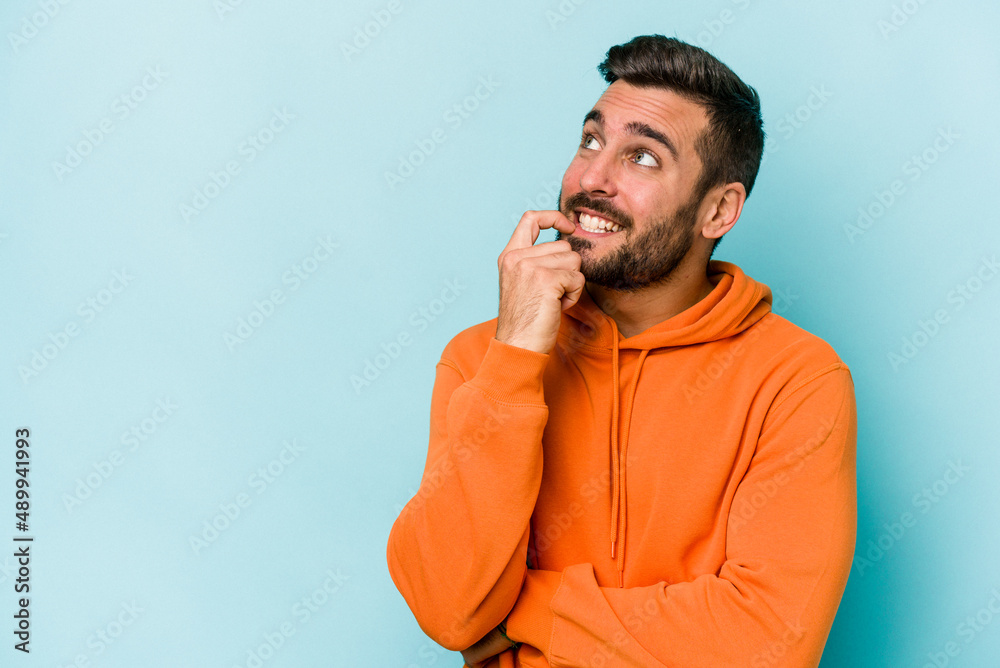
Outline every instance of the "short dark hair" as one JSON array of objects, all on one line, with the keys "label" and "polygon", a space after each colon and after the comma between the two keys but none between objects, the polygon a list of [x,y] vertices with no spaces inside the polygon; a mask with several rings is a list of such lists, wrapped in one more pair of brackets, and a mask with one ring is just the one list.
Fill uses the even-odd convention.
[{"label": "short dark hair", "polygon": [[[732,182],[743,183],[748,198],[757,176],[763,153],[765,137],[759,97],[755,89],[745,83],[728,67],[702,48],[658,34],[638,36],[626,43],[610,47],[604,60],[597,68],[609,85],[619,79],[634,86],[666,88],[705,106],[709,125],[694,144],[703,165],[702,172],[695,188],[695,195],[699,200],[713,187]],[[713,243],[713,253],[721,237]]]}]

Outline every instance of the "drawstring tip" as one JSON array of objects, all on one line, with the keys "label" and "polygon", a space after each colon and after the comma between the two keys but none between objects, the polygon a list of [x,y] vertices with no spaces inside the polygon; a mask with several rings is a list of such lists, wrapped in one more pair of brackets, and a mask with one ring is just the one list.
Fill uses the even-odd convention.
[{"label": "drawstring tip", "polygon": [[619,576],[618,580],[619,584],[618,583],[619,588],[623,588],[623,572],[619,570],[618,574]]},{"label": "drawstring tip", "polygon": [[615,548],[615,541],[611,541],[611,559],[615,559],[615,553],[616,555]]}]

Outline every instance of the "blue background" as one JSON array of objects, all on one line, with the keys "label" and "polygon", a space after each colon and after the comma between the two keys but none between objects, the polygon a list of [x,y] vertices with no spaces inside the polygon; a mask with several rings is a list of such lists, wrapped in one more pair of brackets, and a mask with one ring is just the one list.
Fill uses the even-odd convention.
[{"label": "blue background", "polygon": [[[758,180],[740,221],[715,253],[786,296],[785,317],[830,342],[851,368],[859,401],[857,559],[824,655],[822,666],[919,666],[954,641],[961,652],[950,665],[984,666],[1000,654],[1000,620],[982,612],[1000,587],[997,472],[999,279],[983,266],[1000,248],[995,190],[1000,70],[996,3],[717,0],[700,3],[579,1],[476,3],[352,2],[175,0],[171,3],[12,1],[0,5],[0,171],[0,351],[3,543],[12,538],[14,429],[31,428],[32,653],[25,657],[11,648],[13,559],[0,557],[3,665],[179,666],[248,666],[248,656],[285,624],[292,632],[263,666],[461,666],[461,659],[425,638],[388,576],[384,551],[391,523],[418,485],[426,451],[433,369],[446,342],[463,328],[497,316],[496,261],[523,210],[549,207],[579,139],[579,124],[605,87],[595,68],[611,45],[655,31],[707,47],[760,92],[770,142]],[[407,342],[368,385],[351,382],[402,334]],[[397,183],[386,178],[433,136],[444,139]],[[482,79],[493,82],[485,99],[468,102]],[[459,297],[447,305],[437,301],[450,281]],[[447,111],[457,104],[475,107],[463,117]],[[979,631],[960,626],[980,612]]]}]

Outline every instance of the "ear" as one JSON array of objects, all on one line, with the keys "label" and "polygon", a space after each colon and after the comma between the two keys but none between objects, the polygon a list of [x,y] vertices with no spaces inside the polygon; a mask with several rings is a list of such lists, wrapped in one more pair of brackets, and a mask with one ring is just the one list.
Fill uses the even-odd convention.
[{"label": "ear", "polygon": [[733,182],[712,189],[706,196],[706,200],[712,204],[709,211],[710,217],[702,228],[702,235],[709,239],[715,239],[724,235],[734,226],[741,214],[746,197],[746,190],[743,184],[738,182]]}]

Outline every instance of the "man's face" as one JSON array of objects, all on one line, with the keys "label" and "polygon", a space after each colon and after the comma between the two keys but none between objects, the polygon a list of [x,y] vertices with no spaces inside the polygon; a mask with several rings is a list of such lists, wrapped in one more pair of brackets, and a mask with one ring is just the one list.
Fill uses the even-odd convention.
[{"label": "man's face", "polygon": [[[564,175],[560,191],[559,210],[576,225],[576,230],[566,237],[557,231],[556,240],[565,238],[582,258],[581,271],[588,281],[615,290],[630,291],[665,281],[689,252],[697,232],[695,228],[700,202],[693,199],[693,190],[703,167],[693,145],[708,123],[703,107],[668,90],[636,87],[619,80],[611,84],[585,119],[580,147]],[[612,232],[591,232],[584,228],[595,222],[593,214],[622,228]]]}]

